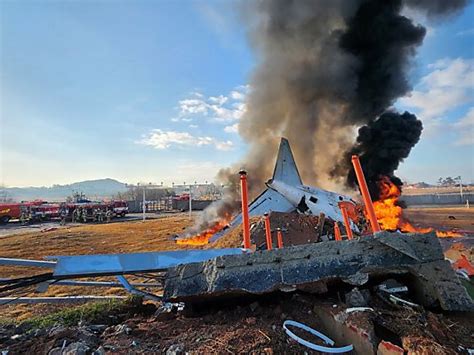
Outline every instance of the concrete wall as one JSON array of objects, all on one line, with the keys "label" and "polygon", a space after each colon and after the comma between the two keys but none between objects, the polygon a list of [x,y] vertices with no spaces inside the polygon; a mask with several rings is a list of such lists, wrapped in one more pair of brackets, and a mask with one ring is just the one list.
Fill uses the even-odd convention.
[{"label": "concrete wall", "polygon": [[[193,200],[192,203],[192,210],[196,210],[199,211],[205,209],[209,204],[213,202],[214,201],[206,200]],[[180,210],[189,210],[189,201],[179,201],[175,200],[174,202],[173,200],[173,209]]]},{"label": "concrete wall", "polygon": [[463,194],[462,199],[460,193],[446,194],[436,194],[414,195],[403,195],[400,200],[404,201],[408,206],[421,205],[465,205],[468,199],[470,203],[474,204],[474,193],[471,192]]},{"label": "concrete wall", "polygon": [[[192,200],[192,210],[197,211],[203,210],[205,208],[213,201],[205,200]],[[172,210],[189,210],[189,201],[185,200],[182,201],[174,200],[172,202]],[[129,212],[134,213],[142,212],[142,205],[141,201],[127,201],[129,209]],[[153,209],[146,209],[150,211]]]}]

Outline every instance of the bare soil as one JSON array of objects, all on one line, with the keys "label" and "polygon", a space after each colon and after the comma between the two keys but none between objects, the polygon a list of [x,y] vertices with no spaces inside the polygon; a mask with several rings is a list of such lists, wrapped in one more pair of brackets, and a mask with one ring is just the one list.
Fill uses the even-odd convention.
[{"label": "bare soil", "polygon": [[462,231],[474,234],[474,208],[456,207],[411,207],[404,210],[404,214],[417,226],[422,227],[432,227],[437,229],[446,230],[456,229]]}]

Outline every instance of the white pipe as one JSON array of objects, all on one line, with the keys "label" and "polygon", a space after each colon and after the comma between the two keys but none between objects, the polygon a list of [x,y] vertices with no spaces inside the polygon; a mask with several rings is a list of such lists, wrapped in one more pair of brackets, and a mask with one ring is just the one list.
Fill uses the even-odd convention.
[{"label": "white pipe", "polygon": [[348,352],[353,350],[353,344],[343,347],[336,348],[330,347],[322,346],[314,344],[299,337],[288,329],[287,326],[290,325],[304,330],[316,336],[321,339],[327,344],[332,346],[334,345],[334,341],[325,335],[301,323],[292,320],[288,320],[283,323],[283,328],[288,336],[295,340],[299,343],[309,348],[320,352],[333,353],[341,353]]},{"label": "white pipe", "polygon": [[119,300],[126,299],[126,296],[90,296],[87,295],[83,296],[78,296],[56,297],[10,297],[0,298],[0,305],[21,304],[27,304],[48,303],[53,304],[68,303],[83,302],[90,301],[113,300]]},{"label": "white pipe", "polygon": [[56,262],[54,261],[31,260],[27,259],[7,258],[0,258],[0,265],[20,266],[31,267],[38,267],[53,268],[56,266]]},{"label": "white pipe", "polygon": [[117,276],[116,276],[118,280],[123,286],[126,290],[132,294],[139,295],[151,300],[160,302],[162,299],[161,297],[154,295],[150,293],[139,290],[133,287],[123,275],[119,275]]}]

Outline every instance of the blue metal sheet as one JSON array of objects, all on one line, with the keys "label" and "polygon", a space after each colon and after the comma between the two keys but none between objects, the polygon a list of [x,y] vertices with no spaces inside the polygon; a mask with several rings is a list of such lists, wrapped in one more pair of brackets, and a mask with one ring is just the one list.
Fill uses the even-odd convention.
[{"label": "blue metal sheet", "polygon": [[104,254],[88,255],[66,256],[50,256],[46,259],[54,259],[58,261],[54,270],[54,276],[105,275],[115,275],[138,272],[155,271],[165,270],[168,268],[187,263],[200,262],[224,255],[242,254],[246,250],[237,248],[230,248],[226,249],[190,250],[159,252],[134,253],[124,254]]}]

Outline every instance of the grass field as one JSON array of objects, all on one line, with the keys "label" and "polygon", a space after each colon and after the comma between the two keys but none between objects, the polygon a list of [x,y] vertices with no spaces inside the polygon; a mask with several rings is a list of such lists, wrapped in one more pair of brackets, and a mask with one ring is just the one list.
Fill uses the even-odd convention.
[{"label": "grass field", "polygon": [[[208,248],[238,247],[241,243],[240,229],[236,229],[229,235],[215,243],[203,247],[195,246],[177,245],[173,239],[174,235],[182,233],[191,222],[184,213],[146,221],[137,221],[107,224],[84,225],[44,232],[31,232],[7,236],[0,238],[0,256],[11,258],[42,259],[46,256],[59,255],[121,253]],[[416,208],[406,210],[406,215],[415,225],[424,227],[428,226],[440,229],[451,229],[455,228],[470,231],[474,234],[474,209],[456,208]],[[127,295],[121,289],[105,288],[50,286],[47,292],[40,296],[62,296],[87,294],[104,295]],[[2,306],[2,317],[11,317],[17,319],[24,319],[34,315],[46,313],[58,306],[42,305],[20,305],[16,306]],[[0,267],[0,278],[6,278],[19,277],[45,271],[37,268]],[[39,296],[32,291],[14,296]],[[101,280],[114,280],[109,277],[105,277]],[[449,218],[450,215],[456,219]]]}]

